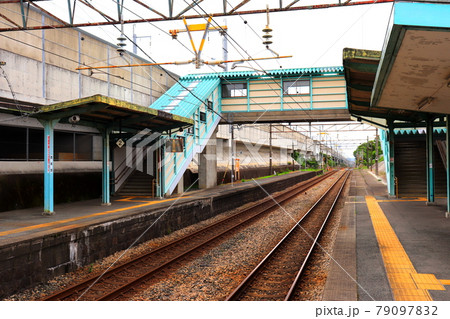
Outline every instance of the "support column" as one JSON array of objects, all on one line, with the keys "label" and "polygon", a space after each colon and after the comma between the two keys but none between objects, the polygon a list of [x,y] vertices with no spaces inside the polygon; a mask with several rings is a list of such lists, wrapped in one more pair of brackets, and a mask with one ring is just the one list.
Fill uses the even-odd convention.
[{"label": "support column", "polygon": [[447,186],[447,211],[445,216],[448,218],[450,215],[450,151],[449,153],[450,145],[450,122],[449,124],[450,119],[450,115],[447,115],[446,118],[446,166]]},{"label": "support column", "polygon": [[211,136],[208,142],[203,151],[200,155],[199,175],[199,188],[202,189],[209,188],[213,187],[217,185],[217,164],[216,141],[216,137],[217,129]]},{"label": "support column", "polygon": [[427,170],[427,205],[434,204],[435,200],[435,192],[434,188],[435,184],[434,167],[433,163],[434,163],[433,137],[433,118],[428,118],[426,122],[427,137],[426,138],[426,148]]},{"label": "support column", "polygon": [[177,194],[183,194],[184,192],[184,178],[182,177],[178,183],[175,189],[174,193]]},{"label": "support column", "polygon": [[102,133],[103,141],[102,146],[102,205],[107,206],[111,206],[110,197],[110,161],[109,163],[110,157],[110,147],[109,138],[110,130],[106,128]]},{"label": "support column", "polygon": [[395,163],[394,142],[395,138],[393,122],[392,120],[388,121],[389,135],[388,134],[389,140],[389,168],[388,185],[389,197],[395,197],[399,194],[396,194],[395,185]]},{"label": "support column", "polygon": [[60,120],[39,120],[44,127],[44,210],[43,215],[55,215],[54,208],[54,153],[54,125]]}]

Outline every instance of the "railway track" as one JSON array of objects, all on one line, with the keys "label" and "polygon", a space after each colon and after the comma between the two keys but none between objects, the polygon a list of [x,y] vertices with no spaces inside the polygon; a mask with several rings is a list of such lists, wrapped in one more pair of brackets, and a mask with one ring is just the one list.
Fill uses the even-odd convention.
[{"label": "railway track", "polygon": [[300,183],[272,197],[267,198],[226,218],[160,247],[119,266],[111,268],[100,276],[93,276],[65,289],[43,298],[42,300],[124,300],[135,294],[146,286],[147,282],[152,280],[158,274],[163,272],[167,268],[180,263],[189,256],[212,247],[216,241],[221,239],[254,221],[270,212],[280,204],[284,203],[321,182],[335,173],[334,171]]},{"label": "railway track", "polygon": [[309,257],[316,246],[317,242],[340,195],[350,173],[349,170],[342,175],[310,209],[291,229],[282,239],[250,273],[228,297],[226,300],[295,300],[298,293],[298,284]]}]

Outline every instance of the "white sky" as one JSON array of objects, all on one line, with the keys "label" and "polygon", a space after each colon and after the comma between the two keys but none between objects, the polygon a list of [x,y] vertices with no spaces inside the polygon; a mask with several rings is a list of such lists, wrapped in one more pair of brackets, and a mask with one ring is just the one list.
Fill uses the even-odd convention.
[{"label": "white sky", "polygon": [[[342,48],[347,47],[381,50],[385,35],[389,16],[392,7],[391,3],[310,10],[270,13],[270,26],[273,30],[273,43],[270,47],[280,55],[293,55],[293,58],[258,62],[259,66],[252,63],[247,64],[257,68],[274,69],[281,67],[289,68],[342,65]],[[188,49],[192,50],[187,33],[179,33],[178,40],[173,40],[167,32],[171,29],[185,29],[182,21],[176,21],[136,24],[135,29],[137,36],[151,36],[151,40],[147,38],[139,38],[138,43],[156,62],[186,61],[192,59],[193,55]],[[213,18],[219,25],[228,25],[228,34],[231,39],[228,45],[229,59],[235,59],[263,57],[273,56],[262,43],[262,30],[266,24],[266,14],[255,14],[254,15],[221,17]],[[222,60],[222,36],[217,32],[209,32],[202,57],[206,60]],[[204,66],[199,70],[195,69],[194,65],[186,66],[164,66],[168,69],[180,75],[192,73],[222,71],[219,67]],[[98,28],[90,27],[85,29],[115,44],[119,35],[119,31],[110,26]],[[133,25],[124,25],[125,32],[131,39],[133,32]],[[194,32],[194,41],[198,47],[203,32]],[[205,19],[188,20],[188,24],[205,23]],[[77,14],[83,13],[91,21],[96,17],[91,13],[81,11]],[[214,12],[221,11],[221,1],[216,1]],[[132,51],[132,44],[128,42],[126,49]],[[187,14],[197,14],[193,9]],[[235,70],[247,70],[244,68],[239,68]],[[262,7],[258,0],[258,8]],[[242,9],[249,10],[246,5]],[[304,5],[304,0],[298,3]]]},{"label": "white sky", "polygon": [[[365,49],[381,50],[386,33],[389,16],[392,8],[392,3],[379,4],[274,13],[270,13],[270,26],[273,30],[273,43],[270,47],[280,55],[293,55],[293,58],[244,63],[244,65],[259,69],[296,68],[303,67],[342,66],[342,50],[346,47]],[[184,29],[183,21],[171,21],[167,22],[143,23],[134,25],[124,25],[124,31],[128,37],[133,38],[133,28],[138,38],[137,44],[156,62],[186,61],[193,58],[192,50],[187,33],[179,33],[178,40],[173,40],[167,32],[171,29]],[[273,56],[262,43],[262,30],[266,24],[266,14],[253,14],[255,15],[220,17],[214,19],[216,23],[228,26],[228,34],[231,39],[228,44],[228,59],[255,58]],[[203,60],[222,60],[222,36],[217,32],[209,32],[202,55]],[[364,140],[374,138],[374,131],[367,132],[359,131],[355,140],[355,133],[339,133],[339,140],[346,140],[341,149],[346,157],[352,157],[353,150]],[[207,73],[224,71],[219,67],[204,66],[199,70],[192,65],[163,66],[169,70],[179,75],[194,73]],[[85,30],[113,43],[117,43],[120,32],[112,26],[84,28]],[[131,1],[124,1],[124,19],[139,18],[139,15],[148,16],[148,12],[142,12],[142,7],[134,7]],[[100,21],[103,19],[84,6],[77,5],[76,18],[85,21]],[[117,16],[116,0],[102,1],[100,7],[98,0],[93,0],[92,3],[97,2],[97,6],[112,16]],[[222,8],[222,1],[210,1],[206,0],[199,5],[207,12],[220,12]],[[151,6],[167,15],[167,1],[152,1]],[[260,0],[253,0],[239,10],[261,9],[263,5]],[[174,12],[178,12],[187,6],[192,1],[176,0]],[[312,1],[302,0],[295,5],[329,3],[333,1]],[[68,20],[64,15],[67,10],[65,3],[57,2],[61,9],[61,17]],[[198,49],[202,32],[194,32],[194,41]],[[205,19],[188,20],[188,24],[206,23]],[[188,16],[204,12],[197,8],[186,13]],[[272,7],[279,5],[279,0],[265,0]],[[229,0],[229,4],[235,6],[241,0]],[[133,51],[132,44],[127,42],[126,50]],[[332,139],[338,139],[335,133],[329,133]],[[239,67],[234,70],[250,70],[247,68]],[[147,57],[138,50],[138,54]],[[353,145],[347,140],[354,140]]]}]

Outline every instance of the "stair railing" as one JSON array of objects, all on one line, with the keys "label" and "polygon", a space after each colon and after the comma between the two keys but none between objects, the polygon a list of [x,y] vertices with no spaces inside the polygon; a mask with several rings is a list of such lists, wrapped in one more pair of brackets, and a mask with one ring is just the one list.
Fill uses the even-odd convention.
[{"label": "stair railing", "polygon": [[[125,155],[125,157],[122,161],[117,167],[114,171],[114,183],[116,190],[117,191],[124,182],[131,174],[135,169],[135,166],[131,167],[127,165],[126,166],[127,161],[127,157]],[[132,163],[135,163],[137,156],[137,152],[133,152]],[[146,146],[143,150],[144,153],[145,154]],[[145,157],[145,156],[146,155],[144,155],[142,159],[143,161]]]}]

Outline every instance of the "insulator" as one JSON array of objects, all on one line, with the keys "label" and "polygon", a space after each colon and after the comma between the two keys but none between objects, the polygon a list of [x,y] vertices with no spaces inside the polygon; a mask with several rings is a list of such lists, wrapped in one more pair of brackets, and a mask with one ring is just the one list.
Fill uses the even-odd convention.
[{"label": "insulator", "polygon": [[266,26],[263,30],[262,28],[262,31],[267,33],[268,32],[272,32],[273,31],[270,27]]},{"label": "insulator", "polygon": [[120,35],[117,39],[118,41],[122,42],[126,40],[126,37],[124,35]]},{"label": "insulator", "polygon": [[266,34],[261,37],[268,39],[272,37],[272,35],[268,34]]},{"label": "insulator", "polygon": [[269,45],[273,43],[272,41],[264,41],[263,44],[265,45]]},{"label": "insulator", "polygon": [[120,43],[117,43],[117,46],[122,47],[126,46],[126,43],[122,42],[118,42]]}]

